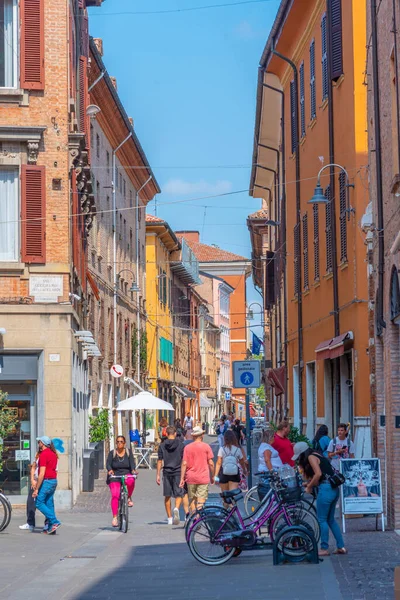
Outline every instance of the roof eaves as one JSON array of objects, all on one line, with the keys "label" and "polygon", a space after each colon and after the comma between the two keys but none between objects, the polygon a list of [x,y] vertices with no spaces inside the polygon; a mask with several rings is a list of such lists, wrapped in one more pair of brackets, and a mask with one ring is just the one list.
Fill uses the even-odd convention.
[{"label": "roof eaves", "polygon": [[179,241],[174,232],[166,221],[159,221],[149,222],[150,221],[146,222],[146,228],[163,227],[170,236],[173,241],[176,245],[177,246],[177,250],[181,249],[181,245]]},{"label": "roof eaves", "polygon": [[149,174],[151,176],[158,194],[161,190],[153,172],[150,166],[147,158],[134,129],[130,121],[123,105],[111,80],[108,72],[100,54],[94,41],[93,37],[90,37],[90,50],[92,53],[100,70],[104,73],[104,79],[125,123],[126,126],[131,133],[134,142],[144,163],[148,169]]},{"label": "roof eaves", "polygon": [[272,52],[273,47],[276,45],[277,39],[280,35],[285,22],[295,0],[281,0],[281,3],[278,9],[278,11],[262,54],[260,61],[260,67],[265,70],[271,58]]}]

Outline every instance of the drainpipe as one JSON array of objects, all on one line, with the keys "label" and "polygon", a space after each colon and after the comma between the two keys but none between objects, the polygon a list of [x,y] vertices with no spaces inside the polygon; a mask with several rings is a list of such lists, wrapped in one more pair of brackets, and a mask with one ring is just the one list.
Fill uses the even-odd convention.
[{"label": "drainpipe", "polygon": [[[135,238],[136,246],[136,283],[139,288],[140,271],[139,260],[139,205],[139,194],[143,189],[152,179],[152,174],[149,177],[136,193],[135,212],[135,232],[136,240]],[[141,383],[140,362],[140,329],[141,325],[140,306],[140,298],[138,294],[137,305],[137,345],[138,349],[137,356],[137,371],[139,383]]]},{"label": "drainpipe", "polygon": [[301,220],[300,216],[301,210],[300,166],[299,135],[298,87],[298,71],[296,65],[292,60],[275,50],[275,39],[272,42],[272,53],[289,64],[293,71],[294,79],[294,93],[295,99],[294,106],[294,110],[296,130],[296,153],[295,157],[296,177],[296,222],[298,229],[299,240],[298,247],[299,251],[297,257],[299,266],[298,271],[297,283],[298,291],[297,305],[298,311],[298,376],[299,414],[299,428],[302,432],[303,420],[303,325],[302,302],[302,263]]},{"label": "drainpipe", "polygon": [[[330,75],[332,71],[332,44],[331,35],[328,35],[328,75],[329,79],[328,92],[328,119],[329,141],[329,162],[331,163],[330,172],[330,182],[331,200],[329,208],[331,211],[331,233],[332,255],[333,287],[333,306],[334,328],[334,337],[340,336],[339,294],[338,271],[337,246],[336,211],[335,188],[335,167],[333,166],[335,162],[334,141],[334,114],[332,81]],[[341,396],[341,378],[340,357],[335,359],[334,371],[335,375],[335,395],[336,419],[335,428],[340,423]],[[327,0],[326,13],[327,11],[327,23],[328,31],[331,32],[331,0]]]},{"label": "drainpipe", "polygon": [[274,173],[274,183],[275,187],[274,202],[274,210],[275,212],[274,217],[276,221],[280,220],[279,210],[280,188],[280,160],[279,156],[280,154],[279,149],[258,142],[258,146],[271,151],[275,152],[277,157],[277,169]]},{"label": "drainpipe", "polygon": [[376,165],[375,163],[376,175],[377,209],[378,243],[378,289],[377,324],[380,331],[386,327],[384,316],[384,286],[384,233],[383,200],[382,167],[381,142],[380,99],[379,79],[378,56],[377,21],[376,8],[376,0],[371,0],[371,23],[372,45],[373,79],[374,116],[375,149]]},{"label": "drainpipe", "polygon": [[285,162],[286,158],[285,149],[285,98],[284,91],[269,84],[263,83],[263,87],[279,93],[281,97],[281,141],[282,171],[281,181],[282,186],[280,230],[282,237],[283,275],[283,287],[284,319],[284,362],[286,369],[285,382],[286,380],[284,399],[284,416],[286,419],[288,408],[288,348],[287,340],[288,338],[287,289],[286,272],[286,167]]}]

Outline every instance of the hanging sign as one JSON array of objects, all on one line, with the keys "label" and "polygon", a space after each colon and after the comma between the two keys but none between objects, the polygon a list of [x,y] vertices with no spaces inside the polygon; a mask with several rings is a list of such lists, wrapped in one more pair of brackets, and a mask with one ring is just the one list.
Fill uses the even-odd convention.
[{"label": "hanging sign", "polygon": [[118,378],[122,376],[124,371],[123,367],[120,365],[116,364],[111,367],[110,372],[111,376],[115,378]]}]

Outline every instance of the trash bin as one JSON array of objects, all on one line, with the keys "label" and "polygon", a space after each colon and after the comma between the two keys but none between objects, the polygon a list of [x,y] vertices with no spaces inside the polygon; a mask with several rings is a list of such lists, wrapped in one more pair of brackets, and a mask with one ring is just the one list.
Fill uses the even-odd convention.
[{"label": "trash bin", "polygon": [[82,492],[92,492],[94,489],[94,455],[95,453],[93,449],[89,448],[83,450],[83,462],[82,485]]},{"label": "trash bin", "polygon": [[94,479],[98,479],[99,477],[99,456],[100,452],[99,443],[97,442],[95,443],[89,443],[88,445],[90,450],[91,448],[94,452]]}]

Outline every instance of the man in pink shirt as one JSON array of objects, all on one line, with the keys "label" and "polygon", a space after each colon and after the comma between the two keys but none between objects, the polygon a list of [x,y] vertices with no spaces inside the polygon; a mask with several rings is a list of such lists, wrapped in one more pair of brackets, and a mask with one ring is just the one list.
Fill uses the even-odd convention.
[{"label": "man in pink shirt", "polygon": [[180,487],[184,487],[185,481],[187,485],[191,511],[202,507],[206,501],[208,496],[208,489],[210,482],[214,484],[214,466],[213,453],[211,447],[207,444],[203,442],[204,432],[202,428],[197,426],[192,431],[193,443],[188,444],[184,450],[183,459],[181,467],[181,476]]}]

